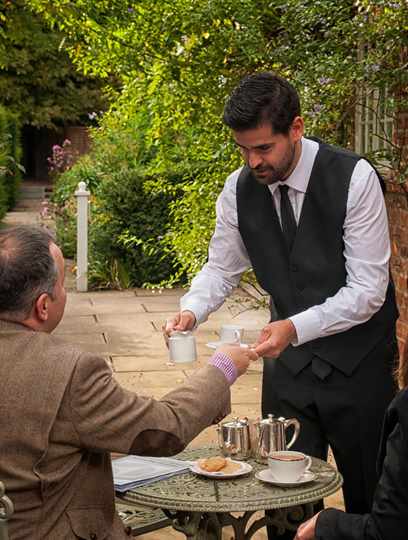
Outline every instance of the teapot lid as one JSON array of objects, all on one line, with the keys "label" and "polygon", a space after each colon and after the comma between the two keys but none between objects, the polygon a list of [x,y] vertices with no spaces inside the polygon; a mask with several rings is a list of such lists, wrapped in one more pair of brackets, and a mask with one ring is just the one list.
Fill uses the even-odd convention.
[{"label": "teapot lid", "polygon": [[249,425],[249,421],[247,417],[240,418],[236,416],[233,420],[229,421],[223,423],[223,426],[228,427],[237,428],[241,427],[245,427]]},{"label": "teapot lid", "polygon": [[268,417],[261,420],[260,419],[260,424],[264,424],[262,425],[268,424],[272,424],[279,423],[285,421],[285,418],[281,417],[277,418],[275,418],[273,414],[269,414],[266,416]]}]

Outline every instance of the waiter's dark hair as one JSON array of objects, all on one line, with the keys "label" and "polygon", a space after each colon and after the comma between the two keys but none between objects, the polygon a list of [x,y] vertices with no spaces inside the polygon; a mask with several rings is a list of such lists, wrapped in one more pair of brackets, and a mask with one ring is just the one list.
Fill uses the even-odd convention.
[{"label": "waiter's dark hair", "polygon": [[300,103],[298,94],[294,87],[285,79],[270,72],[261,72],[244,77],[235,88],[227,101],[224,109],[223,120],[226,125],[237,132],[255,128],[266,123],[270,123],[274,133],[287,135],[296,116],[301,116]]},{"label": "waiter's dark hair", "polygon": [[53,239],[50,233],[43,228],[28,226],[19,226],[0,229],[0,318],[18,321],[28,316],[37,298],[44,292],[52,297],[57,278],[58,271],[54,260],[50,252],[50,245]]}]

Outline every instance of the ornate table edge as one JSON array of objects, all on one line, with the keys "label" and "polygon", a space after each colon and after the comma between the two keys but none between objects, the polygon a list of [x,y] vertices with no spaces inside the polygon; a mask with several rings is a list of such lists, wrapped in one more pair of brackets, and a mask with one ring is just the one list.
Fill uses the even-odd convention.
[{"label": "ornate table edge", "polygon": [[155,508],[160,508],[172,511],[216,512],[214,513],[260,511],[287,508],[316,502],[316,501],[332,494],[342,487],[343,481],[342,476],[337,471],[333,470],[334,476],[330,483],[322,488],[313,489],[302,495],[298,495],[290,497],[284,496],[280,499],[276,499],[273,503],[260,500],[255,501],[253,504],[242,501],[235,502],[231,501],[226,505],[219,501],[204,501],[202,508],[196,504],[190,507],[188,500],[176,501],[171,501],[163,500],[157,497],[144,494],[140,492],[136,495],[131,492],[127,492],[123,497],[126,502],[136,504],[141,504]]}]

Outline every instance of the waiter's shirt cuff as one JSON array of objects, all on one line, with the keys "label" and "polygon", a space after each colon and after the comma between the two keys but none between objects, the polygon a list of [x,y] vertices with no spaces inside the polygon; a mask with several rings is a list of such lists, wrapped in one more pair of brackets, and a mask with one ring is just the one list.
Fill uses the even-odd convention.
[{"label": "waiter's shirt cuff", "polygon": [[298,346],[317,338],[322,337],[321,322],[319,317],[315,310],[311,308],[310,309],[290,317],[289,318],[295,327],[297,336],[297,340],[291,343],[294,346]]}]

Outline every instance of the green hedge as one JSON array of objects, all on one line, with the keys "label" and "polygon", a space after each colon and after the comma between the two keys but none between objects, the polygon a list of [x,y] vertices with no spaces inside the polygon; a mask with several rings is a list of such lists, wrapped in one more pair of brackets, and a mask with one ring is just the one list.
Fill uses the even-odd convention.
[{"label": "green hedge", "polygon": [[19,129],[17,121],[4,107],[0,106],[0,219],[2,219],[7,211],[14,207],[17,199],[18,191],[21,179],[21,174],[22,168],[19,162],[21,158],[21,149],[19,137]]},{"label": "green hedge", "polygon": [[[122,288],[132,286],[141,286],[147,283],[158,283],[169,278],[176,264],[173,256],[160,248],[162,238],[168,228],[170,195],[155,192],[154,186],[156,182],[160,183],[160,175],[147,175],[142,161],[146,158],[146,152],[134,129],[133,119],[119,129],[114,123],[94,137],[92,151],[57,179],[54,190],[53,200],[56,205],[57,239],[67,257],[75,257],[76,224],[75,220],[76,204],[74,193],[80,181],[85,181],[91,192],[91,216],[89,230],[89,279],[91,286],[102,288]],[[177,174],[170,173],[165,182],[172,181],[175,187],[180,180]]]}]

